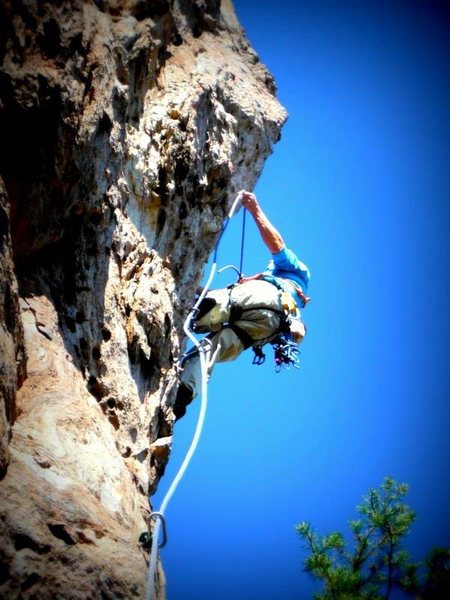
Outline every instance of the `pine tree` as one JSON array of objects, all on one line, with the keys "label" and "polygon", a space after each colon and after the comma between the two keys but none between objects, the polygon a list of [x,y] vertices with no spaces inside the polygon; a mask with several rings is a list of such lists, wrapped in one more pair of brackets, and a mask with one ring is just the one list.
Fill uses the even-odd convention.
[{"label": "pine tree", "polygon": [[342,534],[337,531],[321,537],[307,521],[297,525],[296,530],[304,541],[309,554],[305,562],[305,570],[323,583],[323,591],[315,594],[315,600],[389,600],[395,590],[403,592],[406,597],[412,597],[418,600],[442,600],[450,589],[450,550],[443,548],[436,549],[429,555],[424,564],[417,564],[411,561],[409,553],[403,549],[402,544],[415,519],[415,514],[404,501],[408,488],[407,484],[397,483],[392,477],[387,477],[379,489],[371,489],[358,507],[359,519],[349,522],[353,540],[352,549],[348,548]]}]

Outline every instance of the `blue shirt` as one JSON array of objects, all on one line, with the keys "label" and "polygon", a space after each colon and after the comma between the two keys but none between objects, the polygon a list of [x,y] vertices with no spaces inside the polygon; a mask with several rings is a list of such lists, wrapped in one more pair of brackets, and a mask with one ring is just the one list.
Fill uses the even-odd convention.
[{"label": "blue shirt", "polygon": [[277,253],[272,255],[272,259],[263,273],[263,279],[273,282],[273,278],[284,289],[290,293],[298,301],[298,297],[294,289],[289,285],[286,286],[284,280],[293,281],[306,294],[310,278],[310,273],[308,267],[301,261],[297,257],[297,255],[285,246]]}]

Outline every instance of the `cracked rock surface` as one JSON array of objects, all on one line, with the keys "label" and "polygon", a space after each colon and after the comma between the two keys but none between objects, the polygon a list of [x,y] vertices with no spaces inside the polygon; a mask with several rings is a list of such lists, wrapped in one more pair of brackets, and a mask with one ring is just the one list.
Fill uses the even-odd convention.
[{"label": "cracked rock surface", "polygon": [[[275,82],[249,45],[228,0],[78,0],[42,2],[0,0],[0,462],[0,598],[136,598],[145,596],[148,554],[138,543],[139,534],[147,530],[150,510],[147,497],[153,493],[169,459],[173,432],[173,404],[178,385],[175,362],[186,344],[181,326],[190,308],[207,259],[238,189],[252,189],[287,117],[275,97]],[[158,594],[164,598],[164,575],[160,566]]]}]

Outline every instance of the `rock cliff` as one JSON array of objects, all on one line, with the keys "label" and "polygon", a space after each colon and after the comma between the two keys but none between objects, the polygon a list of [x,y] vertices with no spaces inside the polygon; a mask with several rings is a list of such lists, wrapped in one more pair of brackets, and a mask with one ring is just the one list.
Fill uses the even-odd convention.
[{"label": "rock cliff", "polygon": [[[83,0],[29,2],[25,0],[0,0],[0,405],[0,503],[1,557],[0,592],[1,598],[125,598],[144,597],[148,555],[138,544],[139,534],[148,528],[148,497],[154,490],[170,455],[177,381],[174,361],[184,348],[182,325],[224,218],[239,188],[252,189],[286,116],[276,99],[274,81],[247,42],[229,0]],[[164,596],[163,575],[160,569],[160,597]]]}]

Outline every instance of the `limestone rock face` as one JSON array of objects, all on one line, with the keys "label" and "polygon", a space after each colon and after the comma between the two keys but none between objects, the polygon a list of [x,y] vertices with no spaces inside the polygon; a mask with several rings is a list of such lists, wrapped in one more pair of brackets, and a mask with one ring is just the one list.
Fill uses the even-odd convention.
[{"label": "limestone rock face", "polygon": [[16,412],[16,390],[22,384],[26,374],[26,363],[23,326],[20,314],[17,285],[11,248],[11,240],[9,230],[9,209],[3,182],[0,177],[0,478],[4,477],[9,459],[9,452],[8,447],[11,434],[11,425],[15,422]]},{"label": "limestone rock face", "polygon": [[[0,7],[0,387],[0,597],[11,598],[128,598],[145,596],[148,554],[138,543],[139,534],[148,529],[149,499],[162,475],[170,453],[174,417],[172,408],[178,384],[174,361],[184,349],[183,321],[189,310],[206,261],[238,189],[252,189],[287,116],[276,99],[273,79],[250,47],[228,0],[79,0],[44,2],[2,0]],[[163,575],[160,569],[160,597],[164,596]]]}]

